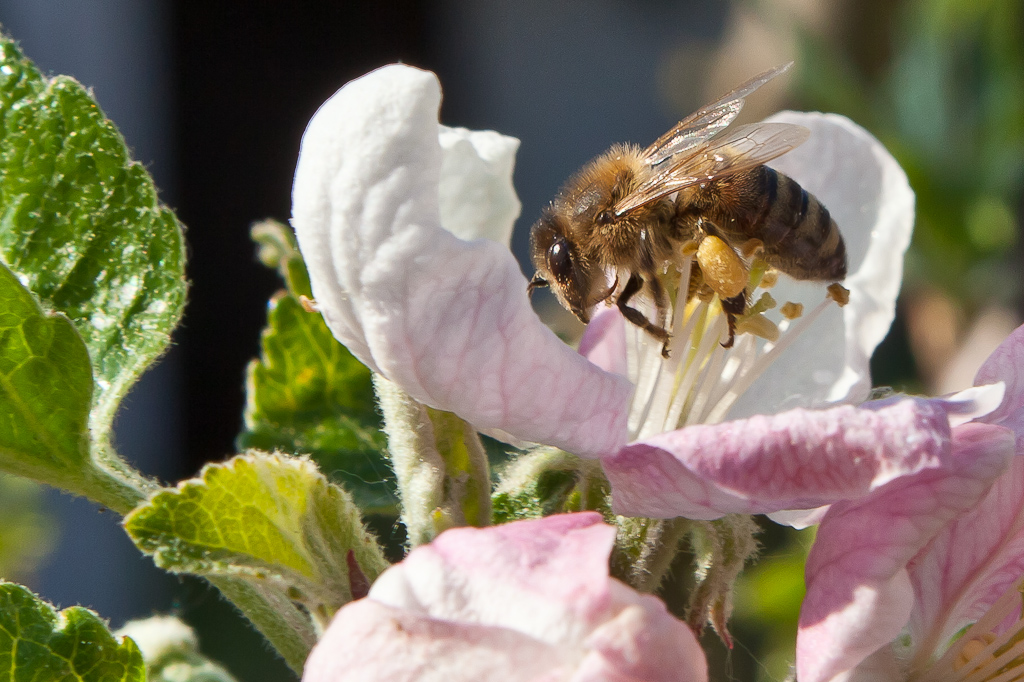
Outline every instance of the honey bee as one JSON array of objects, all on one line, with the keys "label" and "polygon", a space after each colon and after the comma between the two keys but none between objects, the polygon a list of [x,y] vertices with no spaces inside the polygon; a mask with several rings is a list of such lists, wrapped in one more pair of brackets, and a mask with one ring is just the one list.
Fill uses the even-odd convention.
[{"label": "honey bee", "polygon": [[[549,285],[563,306],[586,324],[593,305],[612,299],[625,318],[661,342],[667,357],[669,296],[658,272],[692,255],[695,259],[688,296],[709,288],[718,295],[729,325],[725,348],[733,345],[736,319],[746,308],[750,258],[755,254],[768,265],[799,280],[840,281],[847,273],[846,248],[839,229],[826,208],[791,178],[763,164],[801,145],[811,133],[803,126],[769,121],[726,129],[738,114],[747,96],[792,66],[792,62],[758,75],[716,101],[690,115],[645,149],[630,145],[615,145],[571,177],[531,230],[531,255],[536,271],[527,291]],[[654,322],[628,304],[635,295],[647,293],[654,301],[657,318]],[[609,270],[615,279],[609,285]]]}]

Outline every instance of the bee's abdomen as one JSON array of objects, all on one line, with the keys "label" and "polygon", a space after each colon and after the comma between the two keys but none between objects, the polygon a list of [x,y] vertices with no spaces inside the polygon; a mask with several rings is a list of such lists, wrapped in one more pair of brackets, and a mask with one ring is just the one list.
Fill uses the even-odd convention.
[{"label": "bee's abdomen", "polygon": [[847,262],[845,245],[838,227],[826,207],[791,178],[766,166],[761,166],[754,181],[761,184],[760,193],[764,200],[756,232],[765,245],[765,261],[797,279],[814,280],[843,280],[847,272]]}]

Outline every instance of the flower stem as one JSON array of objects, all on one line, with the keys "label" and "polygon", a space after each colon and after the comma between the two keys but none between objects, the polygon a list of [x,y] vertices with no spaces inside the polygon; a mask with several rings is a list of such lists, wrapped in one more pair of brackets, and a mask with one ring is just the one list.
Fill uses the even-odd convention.
[{"label": "flower stem", "polygon": [[416,401],[395,384],[381,376],[374,375],[374,384],[384,418],[391,460],[396,475],[402,507],[401,518],[407,529],[409,548],[429,542],[438,534],[451,527],[468,525],[485,526],[491,523],[490,479],[486,455],[476,430],[456,415],[428,408]]}]

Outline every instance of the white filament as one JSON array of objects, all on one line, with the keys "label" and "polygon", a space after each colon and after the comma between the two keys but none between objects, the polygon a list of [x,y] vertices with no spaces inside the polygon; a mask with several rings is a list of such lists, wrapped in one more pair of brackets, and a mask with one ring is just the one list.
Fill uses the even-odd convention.
[{"label": "white filament", "polygon": [[715,423],[723,421],[737,400],[754,382],[811,324],[833,301],[827,297],[808,314],[794,322],[779,320],[780,337],[774,343],[746,334],[737,334],[732,348],[725,348],[720,344],[727,338],[728,324],[718,299],[687,301],[690,277],[693,261],[691,256],[679,268],[679,281],[671,318],[671,335],[668,360],[662,356],[660,343],[636,326],[627,324],[627,365],[629,376],[637,387],[632,400],[629,423],[630,439],[636,439],[698,423]]}]

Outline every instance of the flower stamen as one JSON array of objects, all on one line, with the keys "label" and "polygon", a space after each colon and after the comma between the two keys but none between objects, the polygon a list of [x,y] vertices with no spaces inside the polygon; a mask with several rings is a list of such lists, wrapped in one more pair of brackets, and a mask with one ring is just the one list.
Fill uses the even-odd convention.
[{"label": "flower stamen", "polygon": [[[1022,578],[1009,587],[977,622],[970,626],[958,640],[936,661],[919,676],[911,678],[921,682],[1007,682],[1024,679],[1024,619],[1020,618]],[[1008,628],[1004,624],[1016,614],[1016,618]]]},{"label": "flower stamen", "polygon": [[[783,351],[812,324],[829,305],[844,302],[845,289],[830,287],[823,301],[805,316],[801,304],[788,303],[779,312],[783,319],[777,324],[764,314],[777,308],[776,300],[765,291],[736,318],[736,340],[732,348],[722,348],[721,343],[728,333],[728,325],[718,295],[693,280],[695,256],[690,248],[678,268],[665,273],[665,287],[674,293],[668,359],[662,358],[660,343],[655,343],[639,328],[633,328],[628,361],[629,373],[636,386],[630,413],[630,438],[635,439],[697,423],[715,423],[723,420],[736,401]],[[756,259],[750,270],[748,290],[755,297],[757,290],[775,286],[777,273]]]}]

